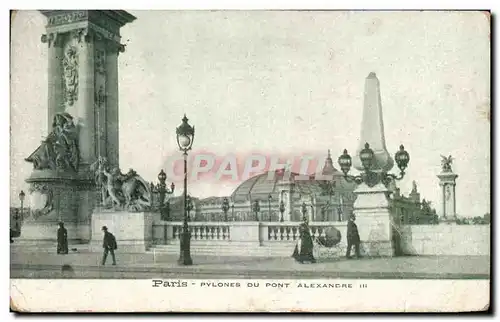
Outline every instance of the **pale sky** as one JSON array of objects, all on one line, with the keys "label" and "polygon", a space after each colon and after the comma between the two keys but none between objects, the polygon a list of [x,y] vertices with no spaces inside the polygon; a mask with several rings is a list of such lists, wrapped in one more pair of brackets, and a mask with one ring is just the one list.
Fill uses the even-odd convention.
[{"label": "pale sky", "polygon": [[[380,82],[387,148],[392,156],[403,143],[411,158],[406,178],[398,184],[406,195],[410,191],[412,179],[417,182],[422,197],[431,200],[439,214],[441,209],[437,175],[440,171],[440,154],[454,156],[453,170],[457,173],[457,213],[462,216],[481,216],[490,210],[490,123],[486,116],[490,105],[490,64],[489,21],[482,12],[396,12],[240,11],[214,12],[204,11],[130,11],[138,19],[122,29],[122,42],[127,45],[126,52],[119,55],[120,121],[120,166],[125,170],[133,168],[148,181],[154,180],[167,157],[178,154],[175,131],[185,113],[197,130],[193,149],[223,155],[230,153],[247,154],[256,150],[273,155],[282,153],[299,155],[306,151],[325,155],[330,148],[335,162],[345,147],[353,153],[358,146],[362,114],[364,79],[371,72],[376,72]],[[25,181],[33,166],[23,161],[39,144],[41,137],[47,134],[47,45],[39,42],[46,22],[43,15],[33,10],[18,13],[12,24],[11,91],[11,203],[18,204],[18,191],[29,189]],[[199,183],[190,185],[190,193],[197,197],[229,195],[237,184]]]}]

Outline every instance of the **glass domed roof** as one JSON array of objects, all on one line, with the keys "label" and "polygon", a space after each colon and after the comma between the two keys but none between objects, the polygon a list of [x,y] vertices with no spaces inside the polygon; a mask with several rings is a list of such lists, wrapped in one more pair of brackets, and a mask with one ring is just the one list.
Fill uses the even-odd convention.
[{"label": "glass domed roof", "polygon": [[[279,184],[288,178],[284,178],[285,172],[283,168],[275,171],[268,171],[250,178],[243,182],[236,188],[231,196],[232,202],[244,202],[252,200],[268,200],[269,194],[275,200],[279,200],[279,194],[282,189]],[[291,173],[291,182],[292,180],[295,198],[301,195],[325,195],[325,181],[321,180],[315,180],[314,175],[308,176],[309,180],[297,179],[298,173]],[[333,175],[332,183],[333,191],[353,193],[355,187],[355,183],[350,183],[345,180],[343,174],[335,168],[329,150],[328,155],[325,161],[325,165],[323,169],[323,175]]]},{"label": "glass domed roof", "polygon": [[[244,202],[250,200],[267,200],[270,194],[274,200],[278,200],[281,189],[279,184],[284,182],[283,179],[284,173],[278,171],[274,172],[265,172],[250,178],[243,182],[236,188],[230,198],[235,202]],[[296,195],[320,195],[324,193],[324,190],[322,186],[323,181],[316,180],[311,175],[308,180],[295,179],[299,174],[295,173],[291,173],[291,177],[294,185],[294,191]]]}]

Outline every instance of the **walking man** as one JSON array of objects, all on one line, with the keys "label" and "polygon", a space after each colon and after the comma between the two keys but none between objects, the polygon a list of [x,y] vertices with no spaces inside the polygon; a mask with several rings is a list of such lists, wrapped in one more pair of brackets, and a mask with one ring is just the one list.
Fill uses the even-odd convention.
[{"label": "walking man", "polygon": [[108,230],[106,226],[102,226],[102,231],[104,232],[103,245],[104,251],[102,261],[102,265],[104,266],[105,265],[108,254],[109,253],[111,253],[112,261],[112,265],[116,265],[116,260],[114,251],[118,248],[117,247],[116,239],[112,233],[108,232]]},{"label": "walking man", "polygon": [[352,246],[354,245],[355,249],[356,256],[357,258],[361,258],[360,253],[360,239],[358,231],[357,226],[354,221],[355,221],[355,217],[356,216],[352,215],[349,218],[347,228],[347,249],[346,258],[349,259],[351,258],[351,254],[350,256]]}]

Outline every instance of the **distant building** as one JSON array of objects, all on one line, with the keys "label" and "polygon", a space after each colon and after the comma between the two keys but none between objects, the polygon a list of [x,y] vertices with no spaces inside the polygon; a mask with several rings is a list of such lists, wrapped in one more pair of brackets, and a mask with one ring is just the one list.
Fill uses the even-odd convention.
[{"label": "distant building", "polygon": [[420,195],[414,180],[413,187],[408,197],[405,196],[400,193],[400,189],[393,185],[389,188],[392,192],[392,205],[396,220],[399,220],[399,223],[404,225],[421,224],[438,224],[438,217],[435,210],[431,208],[431,204],[424,199],[420,201]]},{"label": "distant building", "polygon": [[[287,200],[286,194],[290,194],[289,202],[291,207],[291,211],[286,210],[283,217],[284,221],[298,222],[302,220],[301,208],[304,202],[307,208],[307,215],[311,221],[327,221],[331,222],[346,221],[353,212],[353,205],[356,197],[354,191],[356,187],[355,183],[346,181],[342,172],[338,171],[333,165],[333,161],[329,151],[323,169],[323,174],[333,175],[333,180],[327,182],[318,180],[311,176],[309,180],[294,180],[300,174],[292,173],[289,180],[284,177],[285,169],[277,170],[271,177],[269,171],[259,174],[243,182],[227,197],[231,206],[228,212],[228,221],[255,221],[256,217],[253,207],[255,200],[259,201],[260,210],[258,214],[259,220],[276,222],[281,220],[281,214],[279,210],[280,200]],[[393,187],[392,202],[397,218],[404,224],[421,224],[428,223],[432,220],[422,209],[422,203],[415,184],[409,198],[399,194],[399,189]],[[192,198],[194,207],[190,214],[191,221],[212,221],[217,222],[224,221],[224,214],[222,210],[222,204],[225,197],[211,197],[203,199]],[[183,196],[169,197],[170,221],[183,221]],[[158,199],[155,195],[154,200]]]}]

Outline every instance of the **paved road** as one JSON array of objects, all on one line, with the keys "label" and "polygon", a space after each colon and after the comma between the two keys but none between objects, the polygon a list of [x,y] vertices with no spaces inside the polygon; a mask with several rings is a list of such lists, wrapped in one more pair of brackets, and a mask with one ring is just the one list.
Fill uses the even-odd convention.
[{"label": "paved road", "polygon": [[376,279],[422,278],[443,279],[488,279],[490,262],[488,256],[420,256],[385,258],[364,258],[359,260],[329,259],[320,260],[315,264],[300,264],[289,258],[220,257],[212,256],[193,256],[194,265],[186,267],[177,265],[177,256],[165,254],[153,258],[153,254],[117,254],[118,266],[99,266],[100,253],[74,253],[67,255],[58,255],[51,253],[11,252],[11,278],[64,278],[61,272],[62,265],[67,264],[73,266],[73,274],[65,276],[75,278],[160,278],[305,278],[363,278]]}]

